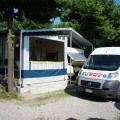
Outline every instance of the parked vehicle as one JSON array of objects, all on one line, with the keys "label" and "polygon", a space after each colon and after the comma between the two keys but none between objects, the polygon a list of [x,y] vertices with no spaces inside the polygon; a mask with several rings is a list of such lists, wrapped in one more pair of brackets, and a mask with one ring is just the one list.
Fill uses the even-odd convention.
[{"label": "parked vehicle", "polygon": [[77,90],[80,93],[88,93],[97,96],[105,98],[113,98],[116,100],[120,100],[120,47],[104,47],[100,48],[96,48],[91,54],[85,63],[82,67],[82,68],[79,72],[78,76],[76,80]]}]

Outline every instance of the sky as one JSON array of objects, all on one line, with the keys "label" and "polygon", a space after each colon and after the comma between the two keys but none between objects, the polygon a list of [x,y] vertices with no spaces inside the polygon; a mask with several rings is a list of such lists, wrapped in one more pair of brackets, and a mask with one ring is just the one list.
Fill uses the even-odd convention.
[{"label": "sky", "polygon": [[[54,24],[56,24],[60,23],[60,19],[61,18],[57,17],[54,22]],[[120,5],[120,0],[116,0],[116,3]]]},{"label": "sky", "polygon": [[116,3],[119,4],[120,4],[120,0],[116,0]]},{"label": "sky", "polygon": [[56,24],[60,23],[60,18],[58,17],[56,18],[55,19],[54,24]]}]

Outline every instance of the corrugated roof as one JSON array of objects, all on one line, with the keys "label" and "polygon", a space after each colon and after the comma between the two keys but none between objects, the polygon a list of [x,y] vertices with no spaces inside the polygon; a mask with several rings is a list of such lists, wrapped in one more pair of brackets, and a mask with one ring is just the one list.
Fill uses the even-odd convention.
[{"label": "corrugated roof", "polygon": [[72,41],[76,43],[81,46],[81,45],[86,46],[93,46],[93,44],[89,41],[86,39],[81,35],[73,29],[71,28],[53,28],[49,29],[41,29],[27,30],[21,30],[22,34],[23,35],[27,35],[32,36],[41,35],[45,36],[46,35],[69,35],[67,36],[72,37]]}]

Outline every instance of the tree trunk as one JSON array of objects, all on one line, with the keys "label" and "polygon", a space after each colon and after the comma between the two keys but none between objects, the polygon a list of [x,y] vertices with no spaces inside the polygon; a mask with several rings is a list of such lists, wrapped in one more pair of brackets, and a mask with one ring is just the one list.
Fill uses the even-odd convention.
[{"label": "tree trunk", "polygon": [[8,90],[9,92],[13,92],[13,53],[12,42],[11,35],[11,31],[9,28],[7,37],[8,51]]},{"label": "tree trunk", "polygon": [[11,93],[13,93],[13,54],[14,50],[13,52],[12,39],[12,32],[13,18],[13,12],[14,12],[12,8],[10,10],[9,8],[8,17],[8,32],[7,37],[8,51],[8,91]]}]

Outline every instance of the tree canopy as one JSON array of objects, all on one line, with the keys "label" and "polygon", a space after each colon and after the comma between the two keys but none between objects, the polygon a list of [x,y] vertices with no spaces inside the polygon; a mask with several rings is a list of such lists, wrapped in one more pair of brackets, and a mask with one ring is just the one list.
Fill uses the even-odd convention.
[{"label": "tree canopy", "polygon": [[55,17],[56,7],[58,7],[55,1],[56,0],[50,0],[52,1],[46,0],[8,0],[10,1],[6,0],[0,0],[1,4],[0,5],[0,10],[2,14],[2,11],[4,15],[4,19],[5,17],[7,21],[7,17],[10,16],[7,14],[11,11],[8,10],[13,9],[11,10],[17,9],[18,12],[14,12],[12,13],[12,17],[15,19],[19,19],[20,21],[20,17],[21,19],[24,12],[24,14],[27,18],[41,22],[47,22],[51,17]]},{"label": "tree canopy", "polygon": [[104,46],[118,46],[120,43],[120,6],[115,3],[115,0],[64,0],[64,5],[62,9],[62,12],[61,19],[64,25],[56,25],[59,26],[68,26],[73,28],[76,30],[85,37],[92,42],[95,47]]},{"label": "tree canopy", "polygon": [[[59,2],[57,2],[54,0],[8,0],[10,1],[6,0],[0,0],[0,14],[4,15],[3,16],[3,20],[2,18],[1,21],[7,21],[7,23],[10,18],[13,18],[11,19],[19,21],[23,20],[23,14],[27,19],[41,23],[45,23],[50,22],[51,17],[52,18],[55,18],[59,12],[59,8],[60,6]],[[16,12],[15,13],[15,8],[18,11]]]},{"label": "tree canopy", "polygon": [[[14,20],[13,21],[13,30],[17,31],[15,30],[28,29],[38,29],[45,28],[43,29],[47,28],[45,29],[52,27],[54,23],[54,19],[53,19],[49,22],[44,24],[42,23],[37,22],[30,20],[27,18],[23,17],[23,20],[22,21]],[[1,25],[0,30],[1,31],[6,31],[8,29],[7,26],[7,22],[3,21],[4,22],[0,22],[0,27]]]}]

